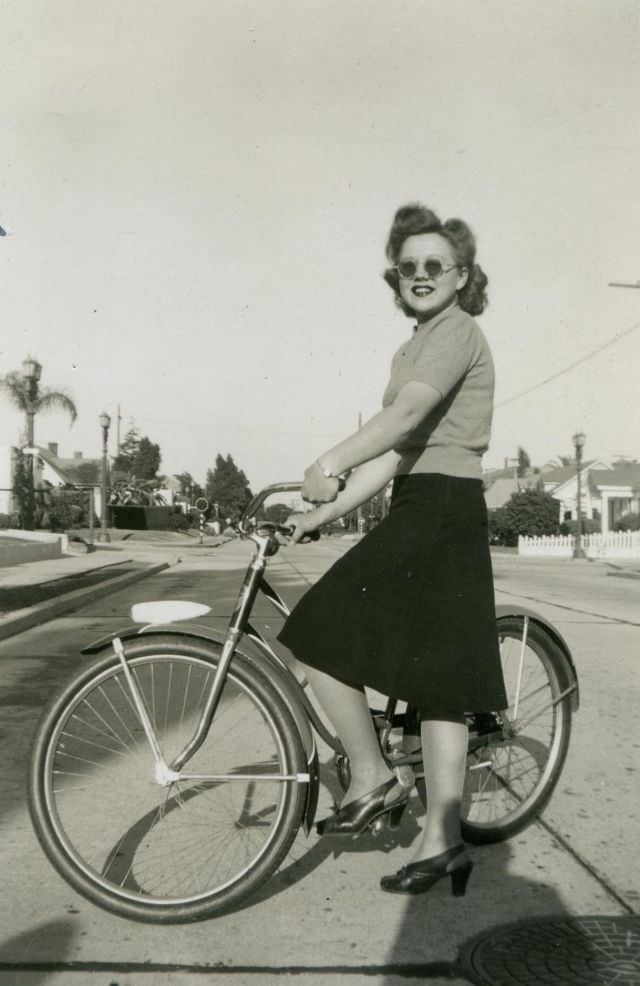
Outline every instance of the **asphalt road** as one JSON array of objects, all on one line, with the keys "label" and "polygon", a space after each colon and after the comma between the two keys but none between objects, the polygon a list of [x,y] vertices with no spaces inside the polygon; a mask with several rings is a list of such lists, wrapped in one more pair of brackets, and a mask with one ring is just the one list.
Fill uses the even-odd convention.
[{"label": "asphalt road", "polygon": [[[454,901],[443,886],[422,897],[408,900],[379,893],[378,877],[399,867],[416,830],[416,806],[393,842],[382,844],[366,837],[342,848],[312,837],[298,839],[283,871],[261,897],[241,912],[196,925],[168,928],[132,924],[105,913],[78,897],[53,871],[38,848],[26,811],[24,789],[31,737],[41,706],[67,673],[78,666],[80,646],[127,624],[130,602],[156,598],[185,598],[214,603],[209,622],[224,625],[249,554],[245,546],[233,545],[227,550],[193,552],[164,572],[62,618],[0,643],[1,762],[0,864],[5,892],[0,897],[0,985],[5,986],[85,986],[182,986],[199,982],[278,985],[294,976],[304,986],[329,983],[398,985],[410,977],[434,984],[467,983],[457,962],[460,948],[485,930],[520,919],[546,915],[620,915],[638,912],[640,881],[637,781],[640,763],[637,721],[640,641],[640,580],[617,578],[603,563],[545,563],[504,555],[495,558],[497,600],[514,601],[536,608],[559,628],[571,647],[579,673],[582,701],[564,774],[542,821],[506,844],[473,850],[476,866],[467,897]],[[290,601],[339,553],[329,541],[282,552],[272,566],[273,580]],[[274,637],[279,620],[263,603],[253,621]],[[319,814],[330,804],[331,792],[324,788]]]}]

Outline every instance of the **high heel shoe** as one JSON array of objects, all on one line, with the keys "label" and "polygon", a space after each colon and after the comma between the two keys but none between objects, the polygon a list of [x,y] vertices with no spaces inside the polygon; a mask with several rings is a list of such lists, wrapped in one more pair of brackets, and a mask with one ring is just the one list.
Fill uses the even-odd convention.
[{"label": "high heel shoe", "polygon": [[473,865],[471,859],[465,855],[465,845],[461,844],[437,855],[411,863],[399,870],[396,874],[382,877],[380,886],[382,890],[393,893],[419,894],[425,892],[439,880],[447,875],[451,877],[452,895],[457,896],[464,896]]},{"label": "high heel shoe", "polygon": [[387,814],[390,827],[397,827],[408,800],[408,792],[403,789],[399,797],[386,804],[385,797],[398,783],[395,776],[369,793],[338,808],[333,815],[319,821],[316,827],[319,835],[359,835],[376,819]]}]

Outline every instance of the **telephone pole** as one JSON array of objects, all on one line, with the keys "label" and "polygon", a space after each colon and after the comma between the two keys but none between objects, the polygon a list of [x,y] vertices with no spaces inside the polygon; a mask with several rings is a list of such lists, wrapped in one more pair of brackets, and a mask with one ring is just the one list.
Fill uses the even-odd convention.
[{"label": "telephone pole", "polygon": [[[357,533],[359,534],[363,533],[363,526],[362,505],[357,506]],[[358,418],[358,430],[360,430],[362,426],[362,415],[359,411]]]}]

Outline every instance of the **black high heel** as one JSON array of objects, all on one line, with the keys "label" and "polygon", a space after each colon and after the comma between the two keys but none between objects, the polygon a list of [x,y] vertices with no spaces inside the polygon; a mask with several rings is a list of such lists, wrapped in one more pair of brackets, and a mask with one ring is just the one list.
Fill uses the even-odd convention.
[{"label": "black high heel", "polygon": [[451,887],[453,896],[464,896],[473,865],[472,859],[462,855],[465,851],[464,843],[437,855],[411,863],[399,870],[396,874],[382,877],[380,885],[382,890],[393,893],[419,894],[425,892],[439,880],[447,875],[451,876]]},{"label": "black high heel", "polygon": [[408,801],[408,792],[404,789],[400,795],[389,804],[385,804],[385,797],[398,783],[395,776],[369,793],[338,808],[334,814],[318,822],[316,827],[319,835],[359,835],[374,821],[384,815],[388,815],[389,826],[394,829],[399,825],[402,814]]}]

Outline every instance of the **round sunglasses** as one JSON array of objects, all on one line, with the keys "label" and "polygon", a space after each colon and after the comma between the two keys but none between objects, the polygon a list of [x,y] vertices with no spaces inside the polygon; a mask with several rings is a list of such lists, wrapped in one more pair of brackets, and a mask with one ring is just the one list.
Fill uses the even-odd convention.
[{"label": "round sunglasses", "polygon": [[[442,274],[458,267],[454,264],[447,266],[444,265],[442,259],[436,256],[430,256],[423,259],[422,266],[425,274],[429,277],[433,279],[439,278]],[[398,272],[399,277],[403,279],[412,279],[419,273],[420,267],[420,261],[410,258],[405,258],[392,268]]]}]

